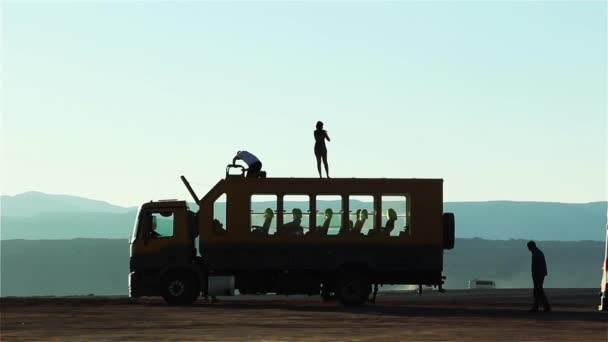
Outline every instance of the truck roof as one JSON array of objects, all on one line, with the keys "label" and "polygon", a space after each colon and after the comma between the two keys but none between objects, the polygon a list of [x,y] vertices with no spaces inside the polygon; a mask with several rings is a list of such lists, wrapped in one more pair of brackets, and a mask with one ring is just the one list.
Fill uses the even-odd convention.
[{"label": "truck roof", "polygon": [[188,203],[184,200],[169,199],[167,200],[162,200],[152,201],[142,204],[142,208],[150,209],[159,208],[167,209],[165,208],[181,208],[185,207],[188,208]]},{"label": "truck roof", "polygon": [[443,178],[358,178],[354,177],[348,178],[330,178],[304,177],[281,177],[259,178],[248,178],[237,175],[232,175],[225,178],[225,181],[230,182],[249,182],[260,183],[267,182],[272,183],[276,182],[280,183],[285,181],[321,184],[352,183],[365,183],[384,182],[388,181],[395,182],[411,182],[415,183],[426,182],[443,182]]}]

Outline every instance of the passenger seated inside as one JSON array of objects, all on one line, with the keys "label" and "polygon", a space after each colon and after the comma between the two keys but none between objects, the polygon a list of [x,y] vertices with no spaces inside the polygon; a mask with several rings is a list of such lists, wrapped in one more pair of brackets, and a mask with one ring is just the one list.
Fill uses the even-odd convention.
[{"label": "passenger seated inside", "polygon": [[384,227],[377,228],[371,229],[368,232],[368,236],[381,235],[386,236],[390,236],[390,235],[394,228],[395,222],[397,219],[397,215],[394,209],[390,208],[389,208],[387,212],[387,217],[388,219]]},{"label": "passenger seated inside", "polygon": [[356,224],[359,220],[360,214],[362,210],[361,209],[357,209],[356,213],[355,214],[355,223],[353,226],[351,223],[351,229],[353,229]]},{"label": "passenger seated inside", "polygon": [[391,208],[389,208],[387,212],[387,215],[388,219],[382,231],[384,236],[390,236],[390,235],[393,230],[395,225],[395,221],[397,220],[397,215],[395,210]]},{"label": "passenger seated inside", "polygon": [[[147,220],[149,220],[147,225],[149,228],[147,233],[147,237],[150,238],[156,238],[166,236],[160,233],[157,231],[158,225],[156,213],[154,215],[148,216]],[[164,225],[165,227],[167,223],[163,221],[163,217],[164,218],[172,216],[172,212],[168,211],[170,212],[163,212],[157,213],[161,216],[161,227],[163,226],[162,223],[165,223]],[[162,228],[161,231],[163,231]]]},{"label": "passenger seated inside", "polygon": [[333,215],[333,211],[331,208],[327,208],[324,213],[324,222],[322,226],[317,226],[317,230],[320,235],[327,235],[331,222]]},{"label": "passenger seated inside", "polygon": [[299,208],[294,208],[292,211],[293,221],[285,224],[283,226],[283,232],[290,235],[303,235],[303,228],[301,225],[302,216],[302,212]]},{"label": "passenger seated inside", "polygon": [[212,226],[212,230],[214,233],[215,234],[222,235],[226,233],[226,231],[223,227],[223,225],[218,219],[214,219],[213,222]]},{"label": "passenger seated inside", "polygon": [[352,233],[360,234],[363,227],[365,223],[368,218],[368,211],[365,209],[361,210],[357,210],[357,220],[352,230],[354,232]]},{"label": "passenger seated inside", "polygon": [[162,235],[156,231],[157,227],[156,217],[155,216],[151,216],[151,224],[150,229],[148,232],[148,238],[154,238],[161,237]]},{"label": "passenger seated inside", "polygon": [[268,235],[269,229],[272,222],[274,215],[274,211],[270,208],[266,208],[265,212],[264,213],[264,222],[262,226],[252,226],[252,233],[259,235]]},{"label": "passenger seated inside", "polygon": [[355,214],[355,222],[354,224],[352,220],[349,220],[349,224],[348,229],[345,229],[341,228],[339,234],[341,234],[347,232],[352,232],[356,223],[358,220],[361,209],[358,209]]},{"label": "passenger seated inside", "polygon": [[353,220],[349,220],[349,224],[347,225],[342,226],[339,228],[338,235],[348,234],[351,230],[353,226],[352,221]]},{"label": "passenger seated inside", "polygon": [[405,236],[409,236],[410,234],[409,227],[410,226],[406,225],[403,230],[399,234],[400,237]]}]

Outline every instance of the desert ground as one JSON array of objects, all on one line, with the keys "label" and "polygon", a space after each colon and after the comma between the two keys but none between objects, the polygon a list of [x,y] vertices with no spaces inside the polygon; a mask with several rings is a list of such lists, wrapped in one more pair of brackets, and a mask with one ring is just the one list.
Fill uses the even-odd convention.
[{"label": "desert ground", "polygon": [[531,289],[508,289],[502,290],[449,290],[445,293],[427,291],[420,296],[415,292],[380,292],[376,303],[357,308],[345,308],[334,302],[322,302],[319,297],[286,296],[248,296],[222,297],[212,303],[200,299],[192,307],[168,307],[161,299],[151,298],[139,299],[137,303],[130,303],[127,297],[84,296],[80,297],[1,297],[1,341],[100,340],[168,340],[187,341],[200,340],[223,341],[339,341],[343,340],[364,341],[414,341],[437,340],[472,341],[608,341],[608,312],[598,312],[599,296],[597,289],[548,289],[547,294],[553,305],[553,313],[527,313],[531,299]]}]

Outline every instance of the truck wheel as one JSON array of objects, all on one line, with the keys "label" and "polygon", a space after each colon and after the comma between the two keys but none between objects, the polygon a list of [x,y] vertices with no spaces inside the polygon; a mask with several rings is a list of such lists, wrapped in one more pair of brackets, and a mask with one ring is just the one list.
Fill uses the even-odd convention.
[{"label": "truck wheel", "polygon": [[335,295],[328,291],[322,291],[321,293],[321,297],[324,302],[330,302],[335,300]]},{"label": "truck wheel", "polygon": [[337,299],[345,306],[360,306],[365,303],[371,292],[371,285],[367,277],[364,275],[352,272],[342,274],[339,278],[336,290]]},{"label": "truck wheel", "polygon": [[321,297],[324,302],[329,302],[335,300],[335,296],[334,291],[335,291],[328,283],[324,283],[322,284]]},{"label": "truck wheel", "polygon": [[193,276],[186,273],[180,273],[173,273],[168,275],[162,282],[161,295],[169,305],[190,305],[198,298],[200,290],[197,282]]}]

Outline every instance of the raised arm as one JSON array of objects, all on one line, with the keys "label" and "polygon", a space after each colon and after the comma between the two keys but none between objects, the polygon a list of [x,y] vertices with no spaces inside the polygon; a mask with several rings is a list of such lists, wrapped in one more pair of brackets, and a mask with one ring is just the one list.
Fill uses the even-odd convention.
[{"label": "raised arm", "polygon": [[331,141],[326,131],[325,132],[325,138],[328,140],[326,141]]}]

